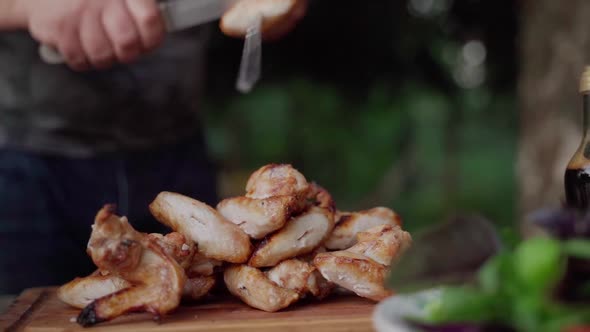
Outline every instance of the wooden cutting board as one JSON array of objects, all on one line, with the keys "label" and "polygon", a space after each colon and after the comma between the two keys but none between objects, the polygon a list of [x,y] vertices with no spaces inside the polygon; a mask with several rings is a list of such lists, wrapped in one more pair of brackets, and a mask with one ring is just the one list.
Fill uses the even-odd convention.
[{"label": "wooden cutting board", "polygon": [[319,302],[301,303],[278,313],[268,313],[251,308],[233,298],[213,300],[207,303],[190,306],[183,306],[158,322],[153,321],[148,314],[132,314],[89,328],[83,328],[73,322],[79,311],[64,304],[56,298],[55,289],[42,288],[26,290],[0,318],[0,331],[52,332],[71,331],[147,332],[158,331],[170,332],[175,331],[249,331],[264,332],[269,331],[292,332],[308,332],[373,331],[371,317],[375,304],[366,300],[352,296],[334,296]]}]

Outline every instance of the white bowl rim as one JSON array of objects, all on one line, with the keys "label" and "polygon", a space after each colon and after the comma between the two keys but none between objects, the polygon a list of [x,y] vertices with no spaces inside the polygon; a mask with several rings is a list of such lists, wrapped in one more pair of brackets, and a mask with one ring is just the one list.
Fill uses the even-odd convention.
[{"label": "white bowl rim", "polygon": [[373,323],[374,327],[377,332],[414,332],[416,331],[407,324],[406,319],[409,315],[419,318],[424,316],[424,304],[441,296],[441,289],[435,288],[409,294],[394,295],[380,302],[376,307],[373,313]]}]

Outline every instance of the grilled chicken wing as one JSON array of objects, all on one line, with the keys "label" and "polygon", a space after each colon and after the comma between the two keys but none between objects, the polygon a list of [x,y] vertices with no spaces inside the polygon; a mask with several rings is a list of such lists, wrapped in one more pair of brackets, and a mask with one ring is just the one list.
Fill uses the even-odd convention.
[{"label": "grilled chicken wing", "polygon": [[325,245],[328,249],[337,250],[347,249],[355,244],[357,234],[379,225],[396,225],[401,226],[401,218],[395,212],[390,209],[382,207],[378,207],[365,211],[349,213],[343,212],[338,212],[337,224],[329,238],[326,241]]},{"label": "grilled chicken wing", "polygon": [[309,253],[322,244],[328,235],[332,230],[334,225],[333,214],[327,210],[317,207],[313,207],[306,212],[290,220],[287,225],[269,238],[261,242],[249,261],[249,265],[255,267],[267,267],[274,266],[284,260]]},{"label": "grilled chicken wing", "polygon": [[238,226],[253,239],[260,239],[268,234],[282,228],[289,218],[294,214],[302,210],[305,201],[295,196],[275,196],[262,199],[258,199],[245,197],[237,197],[224,200],[218,204],[217,209],[225,218]]},{"label": "grilled chicken wing", "polygon": [[289,165],[273,165],[265,166],[253,173],[250,178],[246,187],[247,192],[246,196],[227,199],[218,204],[217,209],[223,216],[239,226],[253,239],[261,239],[265,236],[279,229],[294,215],[304,210],[310,204],[310,197],[315,200],[318,195],[322,200],[322,204],[328,205],[333,202],[327,192],[315,184],[309,185],[303,175]]},{"label": "grilled chicken wing", "polygon": [[307,200],[311,204],[319,207],[325,209],[332,214],[332,218],[335,220],[334,216],[336,212],[335,203],[330,193],[322,187],[315,183],[311,183],[308,193]]},{"label": "grilled chicken wing", "polygon": [[308,263],[313,263],[313,260],[317,254],[325,252],[327,252],[326,248],[322,245],[321,245],[309,253],[299,256],[298,259],[302,260]]},{"label": "grilled chicken wing", "polygon": [[131,311],[146,311],[158,316],[163,315],[173,310],[179,305],[186,278],[183,269],[152,240],[146,234],[140,233],[133,229],[125,217],[115,216],[113,206],[105,206],[96,216],[87,250],[97,267],[101,270],[108,271],[130,282],[133,286],[95,300],[83,309],[77,319],[78,323],[84,326],[89,326],[104,321],[110,320]]},{"label": "grilled chicken wing", "polygon": [[357,235],[357,244],[346,250],[331,252],[319,253],[314,260],[314,264],[325,278],[339,286],[354,292],[359,296],[379,301],[390,295],[390,291],[384,288],[384,280],[387,269],[391,262],[400,255],[411,245],[411,237],[398,226],[386,225],[379,225]]},{"label": "grilled chicken wing", "polygon": [[193,257],[195,254],[197,249],[193,241],[188,239],[184,235],[174,232],[165,235],[154,233],[148,235],[148,237],[160,246],[164,251],[164,252],[177,261],[177,262],[184,270],[190,267],[193,261]]},{"label": "grilled chicken wing", "polygon": [[280,164],[270,164],[260,168],[251,175],[246,186],[246,197],[260,199],[276,196],[292,196],[301,197],[305,196],[310,187],[304,176],[290,165]]},{"label": "grilled chicken wing", "polygon": [[343,221],[347,218],[342,218],[345,217],[352,215],[352,212],[351,212],[336,210],[335,215],[335,220],[337,225],[342,221]]},{"label": "grilled chicken wing", "polygon": [[245,265],[234,265],[226,269],[224,273],[224,280],[227,287],[230,292],[252,307],[269,312],[275,312],[287,307],[299,299],[300,295],[297,291],[281,287],[269,280],[263,272],[255,268]]},{"label": "grilled chicken wing", "polygon": [[317,269],[310,264],[304,261],[296,259],[291,259],[282,262],[265,273],[270,280],[281,287],[297,291],[302,297],[309,293],[318,298],[323,298],[329,294],[333,287],[333,285],[323,278]]},{"label": "grilled chicken wing", "polygon": [[228,221],[214,209],[201,202],[179,194],[162,191],[150,205],[150,211],[158,221],[187,236],[197,243],[199,253],[208,258],[235,263],[246,262],[251,254],[252,248],[249,237],[239,227]]},{"label": "grilled chicken wing", "polygon": [[[128,281],[116,275],[111,274],[107,271],[103,272],[97,271],[91,275],[83,278],[77,278],[59,288],[57,294],[62,301],[68,304],[81,309],[95,300],[102,297],[132,286]],[[180,266],[185,269],[194,269],[193,265],[196,248],[192,241],[187,241],[183,235],[179,233],[171,233],[164,235],[156,233],[147,235],[149,239],[161,247],[166,254],[177,261]],[[196,294],[199,292],[207,292],[210,288],[198,290],[193,286],[185,295]],[[202,256],[200,265],[205,264],[205,261],[210,262]],[[186,292],[187,285],[185,285],[185,294]],[[197,285],[194,281],[192,285]],[[194,274],[189,277],[195,277]]]},{"label": "grilled chicken wing", "polygon": [[77,308],[82,309],[94,301],[100,298],[114,293],[132,286],[127,280],[115,275],[108,275],[94,274],[83,278],[76,278],[58,289],[57,294],[58,298],[65,303]]},{"label": "grilled chicken wing", "polygon": [[207,295],[215,285],[216,279],[212,276],[201,276],[197,277],[189,278],[185,284],[183,292],[184,299],[197,300],[201,299]]},{"label": "grilled chicken wing", "polygon": [[273,282],[281,287],[290,289],[298,292],[298,293],[303,295],[309,291],[309,283],[315,269],[314,267],[307,263],[296,259],[291,259],[282,262],[268,271],[266,272],[266,276]]},{"label": "grilled chicken wing", "polygon": [[186,269],[186,273],[189,278],[200,276],[210,276],[214,274],[216,268],[222,266],[223,262],[216,260],[210,259],[198,253],[196,253],[193,258],[191,265]]},{"label": "grilled chicken wing", "polygon": [[215,267],[221,266],[222,262],[210,259],[203,256],[196,252],[196,247],[192,241],[187,239],[180,233],[173,232],[164,236],[160,234],[149,234],[150,239],[156,241],[157,244],[161,246],[165,253],[177,261],[185,271],[188,278],[184,286],[183,293],[183,298],[190,300],[198,300],[206,296],[214,286],[216,281],[213,275]]},{"label": "grilled chicken wing", "polygon": [[365,256],[384,266],[390,266],[392,259],[400,256],[411,244],[411,238],[410,234],[402,230],[399,226],[385,225],[381,225],[370,229],[365,232],[358,233],[358,243],[346,251],[360,254]]},{"label": "grilled chicken wing", "polygon": [[308,284],[308,289],[311,294],[319,300],[323,299],[332,293],[336,286],[336,285],[325,278],[323,276],[319,270],[316,268],[310,277]]},{"label": "grilled chicken wing", "polygon": [[358,295],[375,301],[379,301],[393,294],[383,286],[384,280],[386,273],[386,267],[373,261],[362,255],[346,251],[337,251],[335,252],[318,254],[314,260],[314,264],[326,279],[342,287],[352,291]]}]

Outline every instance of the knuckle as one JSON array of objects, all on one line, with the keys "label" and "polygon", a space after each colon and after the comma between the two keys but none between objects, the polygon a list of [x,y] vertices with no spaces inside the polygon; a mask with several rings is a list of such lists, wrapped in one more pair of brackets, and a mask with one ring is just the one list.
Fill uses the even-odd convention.
[{"label": "knuckle", "polygon": [[112,24],[113,33],[116,35],[121,37],[121,39],[130,39],[130,36],[134,30],[134,27],[130,21],[124,19],[124,18],[120,18],[116,20],[115,19],[113,23]]},{"label": "knuckle", "polygon": [[117,45],[116,50],[116,55],[119,61],[124,62],[129,62],[135,60],[140,54],[142,50],[141,49],[138,45],[137,43],[123,43],[125,44],[121,44]]},{"label": "knuckle", "polygon": [[86,62],[86,56],[81,48],[76,45],[75,43],[70,40],[65,40],[60,43],[59,50],[62,56],[68,64],[82,64]]},{"label": "knuckle", "polygon": [[61,51],[62,55],[66,61],[66,62],[74,64],[80,64],[85,62],[85,57],[80,55],[79,53],[71,51],[70,51],[65,50]]},{"label": "knuckle", "polygon": [[128,36],[124,38],[122,38],[118,41],[116,46],[118,50],[122,53],[126,54],[135,53],[139,51],[139,40],[137,37],[133,36]]},{"label": "knuckle", "polygon": [[109,51],[99,50],[95,50],[90,57],[91,62],[96,63],[106,63],[113,62],[115,57],[114,53]]},{"label": "knuckle", "polygon": [[131,52],[135,51],[140,43],[140,38],[134,27],[131,22],[123,20],[118,20],[113,23],[110,35],[116,49],[122,52]]},{"label": "knuckle", "polygon": [[58,22],[51,21],[49,22],[38,22],[34,21],[30,23],[29,30],[32,36],[37,39],[43,42],[52,42],[57,41],[62,39],[64,34],[63,31],[64,31],[63,24],[58,24]]},{"label": "knuckle", "polygon": [[150,6],[150,9],[148,9],[138,14],[137,19],[137,24],[142,27],[146,28],[150,28],[160,26],[161,24],[161,17],[159,12],[156,7],[152,8]]},{"label": "knuckle", "polygon": [[64,35],[71,31],[76,29],[76,22],[68,17],[64,16],[60,16],[62,17],[57,17],[50,20],[46,24],[46,30],[52,31],[61,35]]}]

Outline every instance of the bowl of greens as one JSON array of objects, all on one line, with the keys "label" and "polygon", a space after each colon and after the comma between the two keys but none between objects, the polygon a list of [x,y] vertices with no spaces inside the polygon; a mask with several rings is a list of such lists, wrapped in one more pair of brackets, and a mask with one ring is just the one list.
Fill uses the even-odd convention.
[{"label": "bowl of greens", "polygon": [[[442,236],[439,229],[437,237],[417,237],[416,242],[430,239],[426,246],[434,239],[449,240],[449,235],[468,243],[447,251],[446,246],[428,252],[419,248],[393,267],[389,280],[389,287],[396,290],[401,289],[400,293],[380,303],[374,313],[375,328],[379,331],[423,331],[468,332],[490,331],[559,332],[590,331],[590,216],[566,208],[555,210],[544,210],[531,215],[529,220],[545,230],[543,235],[520,241],[513,246],[499,245],[495,247],[487,245],[488,250],[477,255],[473,253],[481,249],[465,236],[474,236],[474,232],[463,234],[456,228],[463,225],[453,224]],[[458,263],[446,270],[439,267],[453,261],[453,257],[460,260],[460,255],[477,256],[481,265],[474,259],[462,269]],[[494,238],[487,223],[486,230],[489,239]],[[435,269],[429,267],[434,264],[440,266]],[[480,235],[476,242],[486,238]],[[454,235],[449,233],[450,228],[455,231]],[[489,248],[497,248],[493,253]],[[451,273],[453,269],[461,273]]]}]

